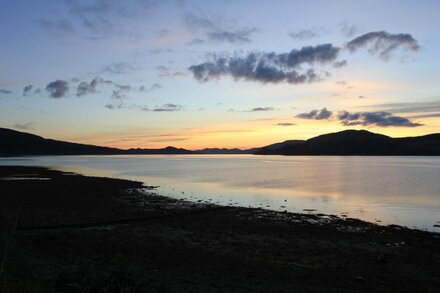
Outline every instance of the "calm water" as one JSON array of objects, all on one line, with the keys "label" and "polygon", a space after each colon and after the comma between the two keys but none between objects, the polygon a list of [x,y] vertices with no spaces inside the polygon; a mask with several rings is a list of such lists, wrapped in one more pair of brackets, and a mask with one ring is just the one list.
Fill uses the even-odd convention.
[{"label": "calm water", "polygon": [[392,223],[440,232],[440,228],[432,226],[440,223],[440,157],[310,157],[306,156],[294,157],[238,155],[175,155],[153,156],[143,155],[141,156],[56,156],[0,159],[0,165],[28,165],[47,166],[63,170],[79,172],[86,175],[97,175],[138,180],[150,185],[160,185],[159,192],[164,195],[196,201],[200,200],[227,205],[261,207],[274,210],[285,210],[302,213],[304,209],[313,209],[321,213],[343,215],[386,224]]}]

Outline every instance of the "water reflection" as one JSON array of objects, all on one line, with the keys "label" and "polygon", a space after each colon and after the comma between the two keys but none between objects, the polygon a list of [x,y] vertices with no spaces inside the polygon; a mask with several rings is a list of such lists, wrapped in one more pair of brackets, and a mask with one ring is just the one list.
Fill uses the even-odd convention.
[{"label": "water reflection", "polygon": [[440,219],[440,157],[313,157],[309,156],[293,157],[238,155],[193,155],[189,156],[165,155],[161,156],[64,156],[38,157],[15,160],[10,158],[5,160],[0,159],[0,164],[17,165],[42,165],[89,175],[117,177],[142,181],[149,185],[160,185],[159,191],[165,195],[197,201],[199,200],[222,204],[259,207],[296,212],[301,212],[305,209],[316,209],[317,212],[355,217],[371,221],[379,221],[440,231],[438,227],[433,227]]}]

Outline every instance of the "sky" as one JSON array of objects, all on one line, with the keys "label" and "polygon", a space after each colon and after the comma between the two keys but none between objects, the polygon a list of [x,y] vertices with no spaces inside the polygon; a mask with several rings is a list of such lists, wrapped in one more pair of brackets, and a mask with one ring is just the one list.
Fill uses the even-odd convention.
[{"label": "sky", "polygon": [[258,147],[290,139],[307,139],[317,135],[349,129],[363,129],[395,137],[414,136],[440,132],[440,32],[440,1],[368,0],[253,1],[237,0],[200,1],[182,0],[66,0],[12,1],[0,0],[0,126],[60,140],[124,148],[158,148],[170,145],[190,149],[210,147],[245,148]]}]

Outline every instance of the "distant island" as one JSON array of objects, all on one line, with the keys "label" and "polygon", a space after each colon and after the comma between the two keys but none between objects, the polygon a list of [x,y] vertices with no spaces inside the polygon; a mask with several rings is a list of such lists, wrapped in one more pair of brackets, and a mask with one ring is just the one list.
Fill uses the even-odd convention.
[{"label": "distant island", "polygon": [[136,154],[244,154],[267,155],[420,155],[435,156],[440,155],[440,134],[431,134],[417,137],[395,138],[362,130],[347,130],[335,133],[325,134],[306,140],[289,140],[259,148],[254,148],[242,150],[237,148],[232,149],[220,148],[207,148],[194,151],[170,146],[158,149],[132,148],[127,150],[116,148],[74,143],[44,138],[36,135],[4,128],[0,128],[0,156],[52,155],[113,155]]}]

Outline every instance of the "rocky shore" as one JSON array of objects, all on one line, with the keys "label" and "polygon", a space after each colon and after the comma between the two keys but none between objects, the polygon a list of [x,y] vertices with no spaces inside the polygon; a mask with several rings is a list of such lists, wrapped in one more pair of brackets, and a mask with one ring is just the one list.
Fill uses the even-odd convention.
[{"label": "rocky shore", "polygon": [[440,234],[394,226],[382,226],[353,219],[327,215],[282,213],[258,209],[226,207],[188,202],[161,196],[154,192],[154,186],[144,186],[139,182],[107,178],[90,177],[43,168],[27,167],[0,167],[0,245],[1,251],[0,292],[9,292],[438,292],[440,285]]}]

